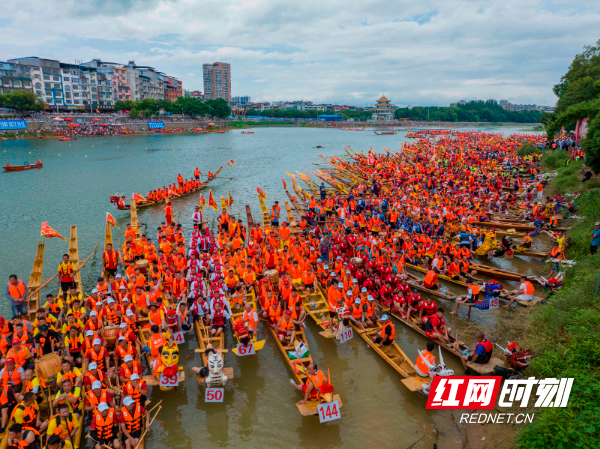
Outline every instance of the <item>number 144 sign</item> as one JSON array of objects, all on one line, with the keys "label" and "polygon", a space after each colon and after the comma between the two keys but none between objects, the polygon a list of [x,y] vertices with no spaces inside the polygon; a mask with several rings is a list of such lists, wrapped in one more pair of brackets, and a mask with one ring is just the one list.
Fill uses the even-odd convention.
[{"label": "number 144 sign", "polygon": [[329,403],[323,403],[318,405],[318,411],[320,422],[321,423],[330,421],[340,419],[341,417],[338,401],[333,401]]}]

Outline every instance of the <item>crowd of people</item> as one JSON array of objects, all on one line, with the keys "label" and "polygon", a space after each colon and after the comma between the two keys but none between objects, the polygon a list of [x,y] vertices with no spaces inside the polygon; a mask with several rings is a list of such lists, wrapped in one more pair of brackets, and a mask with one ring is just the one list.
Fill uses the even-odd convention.
[{"label": "crowd of people", "polygon": [[[470,132],[425,139],[404,146],[402,153],[355,155],[350,161],[332,160],[334,171],[349,193],[327,189],[324,184],[306,196],[296,228],[282,220],[278,201],[270,209],[270,227],[256,223],[248,228],[224,209],[218,217],[218,228],[209,229],[199,208],[193,213],[193,232],[186,238],[167,203],[164,222],[157,228],[156,240],[128,224],[121,251],[109,245],[103,255],[103,271],[89,297],[84,297],[75,284],[76,267],[66,254],[58,268],[60,289],[57,295],[49,294],[31,321],[27,307],[28,286],[12,275],[5,294],[13,306],[13,320],[0,319],[2,366],[2,428],[12,419],[15,424],[9,428],[10,444],[33,440],[37,431],[68,441],[74,434],[78,413],[92,412],[91,435],[98,449],[103,445],[118,449],[122,443],[129,449],[136,445],[148,414],[143,407],[149,392],[142,378],[144,353],[154,378],[161,377],[161,348],[177,331],[189,332],[200,319],[215,337],[226,331],[234,310],[243,310],[231,327],[242,343],[255,336],[263,319],[285,346],[292,344],[308,316],[303,305],[307,293],[324,292],[330,316],[327,326],[334,332],[342,323],[362,329],[380,324],[372,343],[383,347],[394,342],[395,326],[386,310],[419,323],[433,343],[449,346],[453,331],[446,322],[445,311],[428,292],[440,290],[439,276],[465,281],[467,294],[456,303],[488,310],[492,299],[505,290],[495,279],[484,282],[472,266],[478,248],[489,234],[480,224],[494,215],[515,212],[542,220],[566,207],[564,199],[520,194],[529,187],[540,185],[539,156],[520,158],[516,153],[521,143],[546,144],[542,136],[511,136]],[[49,353],[61,353],[62,367],[57,379],[58,391],[51,403],[58,414],[43,421],[37,404],[45,387],[33,368],[36,360]],[[461,357],[465,370],[473,363],[486,364],[492,356],[493,344],[479,333],[474,351]],[[305,385],[294,385],[305,395],[301,402],[316,398],[325,383],[323,374],[313,363]],[[519,287],[505,298],[510,301],[527,299],[535,294],[532,283],[524,276]],[[101,332],[107,326],[119,326],[114,350]],[[426,274],[422,279],[407,271],[407,264],[422,268]],[[150,337],[144,345],[138,332],[142,324],[150,328]],[[430,375],[420,356],[416,363],[419,375]],[[253,291],[259,308],[255,311],[246,299]],[[435,365],[431,344],[422,356]],[[554,234],[564,252],[564,239]],[[208,367],[197,367],[194,372],[205,373]],[[177,187],[184,185],[182,176]]]}]

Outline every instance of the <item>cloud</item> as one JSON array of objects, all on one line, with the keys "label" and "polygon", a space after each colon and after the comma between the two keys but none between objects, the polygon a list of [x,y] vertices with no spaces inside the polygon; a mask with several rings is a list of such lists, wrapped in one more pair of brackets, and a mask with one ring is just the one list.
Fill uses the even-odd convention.
[{"label": "cloud", "polygon": [[557,0],[425,0],[418,2],[403,0],[290,1],[284,0],[225,0],[210,3],[191,0],[94,0],[86,2],[75,0],[4,0],[4,15],[0,25],[0,40],[11,44],[3,46],[2,59],[34,55],[70,62],[95,58],[125,63],[133,59],[139,64],[149,65],[181,79],[186,89],[203,91],[201,69],[203,63],[221,61],[232,63],[233,95],[250,95],[257,101],[309,99],[315,102],[326,102],[371,104],[383,92],[397,105],[442,105],[464,98],[512,99],[522,103],[554,104],[552,87],[567,69],[575,54],[598,39],[596,30],[600,29],[600,13],[596,1],[582,0],[575,3]]}]

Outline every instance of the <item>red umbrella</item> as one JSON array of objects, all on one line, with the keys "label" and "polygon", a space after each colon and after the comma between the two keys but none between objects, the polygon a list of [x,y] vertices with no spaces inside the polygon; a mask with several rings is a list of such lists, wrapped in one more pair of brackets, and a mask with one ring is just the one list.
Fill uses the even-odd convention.
[{"label": "red umbrella", "polygon": [[72,118],[68,117],[63,120],[67,121],[74,121]]},{"label": "red umbrella", "polygon": [[129,110],[125,110],[125,111],[122,112],[124,113],[130,113],[130,111]]},{"label": "red umbrella", "polygon": [[109,126],[109,124],[105,123],[101,124],[98,126]]},{"label": "red umbrella", "polygon": [[93,118],[92,121],[99,121],[102,119],[98,118]]}]

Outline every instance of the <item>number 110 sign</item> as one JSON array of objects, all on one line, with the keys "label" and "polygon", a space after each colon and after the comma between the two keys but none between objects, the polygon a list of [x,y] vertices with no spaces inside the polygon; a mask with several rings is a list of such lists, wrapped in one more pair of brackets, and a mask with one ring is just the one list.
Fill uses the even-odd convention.
[{"label": "number 110 sign", "polygon": [[320,422],[321,423],[330,421],[340,419],[341,417],[338,401],[333,401],[329,403],[323,403],[318,405],[318,411]]},{"label": "number 110 sign", "polygon": [[339,334],[339,341],[340,343],[344,343],[353,338],[353,331],[351,327],[350,327],[348,328]]}]

